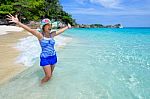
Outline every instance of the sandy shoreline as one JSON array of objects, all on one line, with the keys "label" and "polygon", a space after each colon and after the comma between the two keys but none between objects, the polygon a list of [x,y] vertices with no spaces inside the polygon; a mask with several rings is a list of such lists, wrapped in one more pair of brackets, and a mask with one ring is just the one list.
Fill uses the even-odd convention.
[{"label": "sandy shoreline", "polygon": [[20,53],[18,49],[14,48],[15,45],[19,40],[20,39],[28,36],[28,32],[27,34],[26,31],[16,32],[10,32],[9,30],[10,33],[4,35],[0,35],[0,84],[6,83],[8,81],[19,73],[25,70],[28,67],[21,65],[23,64],[19,64],[15,63],[16,59],[16,58]]},{"label": "sandy shoreline", "polygon": [[[39,56],[40,49],[38,45],[36,44],[39,44],[36,38],[32,37],[31,34],[21,28],[17,27],[7,26],[0,26],[0,85],[4,83],[7,83],[9,80],[17,75],[21,72],[28,68],[28,67],[34,63],[34,59]],[[72,39],[73,38],[62,36],[58,36],[56,37],[55,38],[56,42],[56,46],[55,47],[58,52],[58,49],[61,48],[66,45],[66,43],[70,42]],[[11,28],[10,30],[8,29]],[[10,31],[11,30],[13,31]],[[33,49],[35,50],[32,50]]]}]

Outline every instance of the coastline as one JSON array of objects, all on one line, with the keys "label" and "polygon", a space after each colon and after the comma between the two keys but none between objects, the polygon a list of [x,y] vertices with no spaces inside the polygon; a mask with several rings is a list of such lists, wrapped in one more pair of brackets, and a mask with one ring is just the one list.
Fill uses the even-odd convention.
[{"label": "coastline", "polygon": [[[19,39],[29,36],[27,32],[26,34],[26,31],[16,31],[15,29],[11,31],[7,32],[9,33],[4,33],[6,34],[0,33],[3,35],[0,35],[0,60],[1,58],[0,63],[0,85],[5,83],[9,81],[10,79],[14,77],[18,74],[25,70],[27,67],[21,64],[16,63],[15,60],[16,62],[16,57],[18,57],[18,56],[21,52],[17,49],[13,47],[19,42]],[[16,30],[18,28],[17,26]],[[3,29],[2,27],[1,29]]]},{"label": "coastline", "polygon": [[[34,66],[32,65],[36,62],[35,58],[39,57],[40,51],[40,46],[38,45],[38,41],[36,38],[26,31],[22,29],[22,30],[18,27],[13,27],[13,30],[11,26],[5,26],[5,28],[0,26],[0,30],[2,30],[2,32],[0,32],[0,59],[1,57],[0,64],[0,85],[4,84],[5,83],[9,82],[9,80],[13,78],[25,70],[29,67]],[[64,47],[64,46],[72,40],[72,38],[63,36],[64,35],[60,35],[60,36],[55,37],[56,43],[55,47],[56,51],[60,51],[58,50]],[[11,31],[7,31],[5,30],[9,30],[10,27],[11,29]],[[33,49],[35,50],[32,50]]]}]

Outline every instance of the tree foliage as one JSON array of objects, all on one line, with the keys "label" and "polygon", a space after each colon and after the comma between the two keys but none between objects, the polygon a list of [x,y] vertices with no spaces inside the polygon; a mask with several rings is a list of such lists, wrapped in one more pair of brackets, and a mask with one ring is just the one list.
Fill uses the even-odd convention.
[{"label": "tree foliage", "polygon": [[76,23],[74,19],[72,19],[72,16],[66,12],[64,10],[63,12],[63,7],[60,5],[59,0],[0,0],[0,16],[5,16],[5,15],[10,13],[13,14],[17,14],[21,15],[18,17],[21,19],[25,19],[27,21],[31,20],[35,21],[39,21],[42,18],[46,18],[44,17],[48,18],[58,20],[62,19],[61,20],[66,23],[72,23],[70,24],[75,25]]}]

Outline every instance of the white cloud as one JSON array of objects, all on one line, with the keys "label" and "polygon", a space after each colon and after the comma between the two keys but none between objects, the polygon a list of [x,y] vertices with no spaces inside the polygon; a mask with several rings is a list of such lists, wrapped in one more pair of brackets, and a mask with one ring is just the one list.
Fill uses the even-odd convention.
[{"label": "white cloud", "polygon": [[77,14],[82,15],[80,14],[91,15],[150,15],[149,11],[141,10],[130,9],[129,11],[129,9],[117,11],[109,10],[100,10],[92,8],[72,8],[74,9],[70,9],[70,12],[73,14]]},{"label": "white cloud", "polygon": [[103,7],[108,8],[114,8],[121,9],[122,7],[120,5],[121,1],[119,0],[90,0],[91,3],[97,3],[102,5]]},{"label": "white cloud", "polygon": [[77,3],[83,4],[89,0],[76,0],[76,2],[79,2]]},{"label": "white cloud", "polygon": [[[79,14],[92,15],[150,15],[149,9],[150,9],[149,7],[137,7],[133,5],[132,7],[130,3],[130,6],[125,5],[123,1],[124,0],[75,0],[76,2],[76,4],[71,4],[65,7],[67,8],[66,10],[72,14],[77,14],[75,15]],[[104,7],[99,7],[91,4],[96,4],[101,5]],[[134,0],[134,2],[136,1],[138,0]],[[81,4],[83,3],[83,5],[80,5]],[[80,4],[79,3],[80,1]]]},{"label": "white cloud", "polygon": [[118,9],[122,9],[121,4],[120,6],[121,0],[76,0],[76,2],[78,2],[80,4],[90,3],[94,4],[98,4],[106,8],[111,8]]}]

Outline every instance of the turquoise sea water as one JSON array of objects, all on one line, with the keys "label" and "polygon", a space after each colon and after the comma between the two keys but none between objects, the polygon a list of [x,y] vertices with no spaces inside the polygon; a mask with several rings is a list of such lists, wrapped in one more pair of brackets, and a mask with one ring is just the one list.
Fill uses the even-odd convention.
[{"label": "turquoise sea water", "polygon": [[150,99],[150,28],[133,28],[113,29],[109,29],[102,28],[98,29],[72,29],[65,32],[64,36],[73,38],[71,42],[67,44],[64,48],[60,49],[57,54],[58,58],[58,64],[56,65],[54,73],[52,78],[47,84],[43,86],[39,86],[39,81],[44,75],[41,67],[38,66],[38,58],[36,64],[20,74],[14,78],[8,83],[0,87],[0,99]]}]

